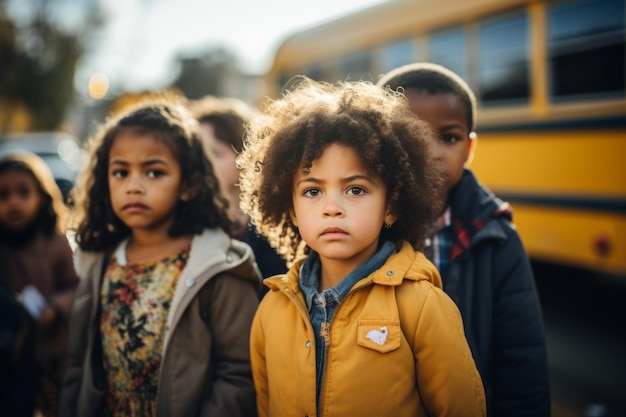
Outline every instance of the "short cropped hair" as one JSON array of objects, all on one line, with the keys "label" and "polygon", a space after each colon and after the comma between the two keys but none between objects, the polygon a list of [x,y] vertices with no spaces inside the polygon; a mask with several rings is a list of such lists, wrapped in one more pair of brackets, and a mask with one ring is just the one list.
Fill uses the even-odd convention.
[{"label": "short cropped hair", "polygon": [[409,88],[422,89],[432,94],[443,93],[452,93],[459,97],[466,108],[468,125],[472,133],[476,128],[476,98],[472,90],[466,82],[458,75],[446,67],[437,64],[426,62],[419,62],[401,66],[383,75],[377,83],[378,86],[385,87],[387,86],[394,90],[401,88],[405,90]]}]

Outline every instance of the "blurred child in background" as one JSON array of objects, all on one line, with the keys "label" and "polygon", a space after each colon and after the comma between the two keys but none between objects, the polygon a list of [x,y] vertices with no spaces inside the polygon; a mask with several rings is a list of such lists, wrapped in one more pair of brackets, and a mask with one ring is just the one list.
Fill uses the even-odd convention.
[{"label": "blurred child in background", "polygon": [[[22,319],[21,327],[31,320],[35,330],[35,354],[37,371],[36,408],[45,416],[57,416],[59,388],[62,377],[69,319],[78,279],[73,267],[71,249],[63,231],[68,212],[61,193],[50,170],[41,158],[29,152],[20,151],[0,159],[0,262],[2,266],[2,285],[15,296],[29,314],[30,319]],[[25,346],[22,353],[27,354],[28,345]],[[20,321],[20,314],[12,317]]]},{"label": "blurred child in background", "polygon": [[[256,233],[254,226],[250,222],[249,218],[240,208],[239,170],[236,165],[236,157],[242,150],[242,145],[245,127],[255,115],[253,109],[241,100],[233,98],[219,98],[212,96],[207,96],[199,100],[191,102],[191,110],[200,124],[200,130],[204,148],[214,165],[216,173],[223,191],[229,200],[229,211],[232,218],[236,219],[238,227],[237,237],[249,244],[252,248],[261,273],[264,278],[286,272],[287,268],[285,261],[269,244],[264,237]],[[263,292],[268,288],[264,286]]]},{"label": "blurred child in background", "polygon": [[413,245],[420,245],[441,204],[435,192],[439,183],[427,142],[432,132],[411,114],[403,97],[364,82],[329,85],[304,79],[280,100],[269,103],[263,114],[252,121],[242,154],[237,158],[242,170],[242,201],[257,225],[275,247],[282,246],[293,263],[287,274],[264,280],[270,290],[262,301],[254,320],[251,337],[251,356],[259,416],[335,415],[340,416],[482,416],[485,412],[483,387],[464,335],[459,311],[442,289],[438,271]]},{"label": "blurred child in background", "polygon": [[530,264],[523,245],[513,224],[511,208],[480,183],[466,164],[470,163],[476,144],[476,99],[470,87],[455,73],[439,65],[428,63],[416,63],[397,68],[381,78],[377,84],[395,90],[401,88],[408,99],[410,109],[419,118],[429,123],[438,133],[431,140],[435,155],[445,175],[445,183],[441,190],[446,200],[446,204],[428,237],[425,252],[438,268],[443,280],[443,288],[457,304],[461,312],[467,338],[484,384],[487,397],[488,416],[517,416],[538,417],[550,415],[550,398],[546,346],[541,310]]},{"label": "blurred child in background", "polygon": [[91,144],[90,161],[81,175],[76,195],[76,268],[81,280],[71,324],[68,370],[65,375],[61,404],[64,416],[93,416],[102,413],[109,416],[254,416],[254,394],[249,359],[249,336],[251,321],[257,306],[260,278],[250,246],[231,238],[235,226],[226,213],[227,202],[222,196],[213,166],[204,155],[196,122],[183,104],[171,98],[161,97],[131,108],[101,126]]}]

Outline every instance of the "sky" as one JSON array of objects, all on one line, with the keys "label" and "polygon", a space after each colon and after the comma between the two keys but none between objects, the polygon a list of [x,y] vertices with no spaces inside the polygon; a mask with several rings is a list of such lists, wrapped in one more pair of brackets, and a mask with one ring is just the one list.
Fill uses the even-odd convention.
[{"label": "sky", "polygon": [[252,74],[261,74],[268,70],[274,53],[282,41],[295,32],[380,3],[386,0],[320,0],[301,2],[288,0],[100,0],[108,19],[77,76],[77,87],[80,91],[86,85],[88,78],[97,73],[105,74],[109,78],[111,87],[120,86],[137,90],[155,88],[167,84],[175,75],[176,68],[174,64],[178,55],[192,56],[217,47],[224,47],[236,56],[243,71]]}]

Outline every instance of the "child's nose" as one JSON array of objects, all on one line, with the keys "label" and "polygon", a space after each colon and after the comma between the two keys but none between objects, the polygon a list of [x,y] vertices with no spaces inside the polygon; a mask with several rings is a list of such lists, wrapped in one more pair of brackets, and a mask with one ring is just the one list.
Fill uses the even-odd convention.
[{"label": "child's nose", "polygon": [[146,190],[145,189],[142,182],[140,177],[136,175],[132,175],[129,180],[127,189],[127,193],[132,194],[138,194],[142,193]]},{"label": "child's nose", "polygon": [[18,206],[22,203],[23,199],[24,198],[20,198],[18,195],[14,194],[10,194],[5,200],[5,202],[8,206],[13,207]]},{"label": "child's nose", "polygon": [[327,216],[341,216],[344,212],[338,197],[331,195],[330,194],[326,200],[324,214]]}]

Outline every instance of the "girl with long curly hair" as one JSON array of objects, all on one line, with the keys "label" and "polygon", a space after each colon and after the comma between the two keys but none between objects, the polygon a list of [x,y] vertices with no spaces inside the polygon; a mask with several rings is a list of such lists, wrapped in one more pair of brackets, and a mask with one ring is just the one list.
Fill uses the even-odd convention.
[{"label": "girl with long curly hair", "polygon": [[90,162],[82,173],[77,186],[75,227],[78,247],[75,264],[81,280],[71,326],[68,369],[65,376],[61,405],[66,416],[104,415],[248,416],[254,409],[254,390],[251,377],[248,343],[251,321],[258,303],[260,276],[249,246],[232,238],[233,224],[227,214],[227,202],[221,193],[213,167],[204,155],[196,123],[183,104],[171,98],[154,98],[111,119],[101,127],[91,143]]}]

